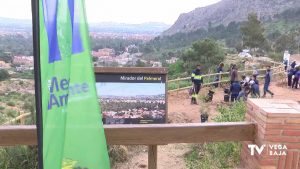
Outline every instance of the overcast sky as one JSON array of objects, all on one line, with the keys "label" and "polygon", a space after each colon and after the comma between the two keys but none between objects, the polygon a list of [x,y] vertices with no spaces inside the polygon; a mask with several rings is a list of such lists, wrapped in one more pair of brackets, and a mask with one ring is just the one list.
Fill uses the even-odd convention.
[{"label": "overcast sky", "polygon": [[[86,0],[86,4],[88,19],[89,22],[108,22],[131,23],[158,22],[163,22],[169,24],[173,24],[181,13],[185,13],[191,11],[196,8],[206,6],[217,2],[221,0]],[[31,0],[0,0],[0,17],[4,17],[26,19],[31,19],[31,6],[30,4]]]}]

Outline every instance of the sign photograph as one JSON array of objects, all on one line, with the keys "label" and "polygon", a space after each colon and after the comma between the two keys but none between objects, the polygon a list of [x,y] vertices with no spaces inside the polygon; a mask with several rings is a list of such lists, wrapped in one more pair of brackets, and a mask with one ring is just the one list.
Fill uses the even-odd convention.
[{"label": "sign photograph", "polygon": [[142,124],[165,123],[166,121],[166,76],[157,74],[126,73],[101,74],[96,74],[96,85],[98,98],[102,108],[103,124]]}]

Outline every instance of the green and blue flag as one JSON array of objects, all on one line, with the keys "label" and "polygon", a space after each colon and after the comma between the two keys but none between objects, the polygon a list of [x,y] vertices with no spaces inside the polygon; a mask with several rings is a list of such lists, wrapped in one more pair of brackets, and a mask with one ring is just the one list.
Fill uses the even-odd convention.
[{"label": "green and blue flag", "polygon": [[44,169],[109,169],[110,167],[105,137],[100,109],[96,92],[94,73],[90,53],[89,38],[85,12],[84,0],[39,0],[39,45],[42,103],[42,127],[41,125],[42,134],[40,139],[42,139],[42,161]]}]

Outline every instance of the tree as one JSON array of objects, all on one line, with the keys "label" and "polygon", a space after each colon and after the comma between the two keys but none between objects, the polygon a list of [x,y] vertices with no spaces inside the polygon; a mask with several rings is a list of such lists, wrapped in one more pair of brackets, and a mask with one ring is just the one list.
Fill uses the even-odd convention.
[{"label": "tree", "polygon": [[189,71],[193,70],[196,67],[197,63],[201,65],[204,71],[206,71],[210,69],[208,68],[215,67],[216,67],[219,63],[223,61],[225,56],[223,49],[217,44],[217,42],[211,39],[206,39],[204,40],[195,42],[192,46],[192,47],[186,50],[182,55],[182,59],[184,63],[183,65],[185,69]]},{"label": "tree", "polygon": [[184,63],[182,60],[177,61],[176,63],[170,64],[168,65],[168,69],[169,75],[171,78],[178,77],[178,75],[182,74],[184,71],[183,67]]},{"label": "tree", "polygon": [[248,21],[244,23],[241,27],[241,29],[242,39],[244,44],[243,45],[244,47],[248,47],[252,49],[258,48],[262,48],[262,46],[265,46],[266,40],[266,39],[263,34],[265,30],[264,29],[261,23],[257,18],[257,15],[254,13],[252,13],[248,15]]},{"label": "tree", "polygon": [[297,43],[295,39],[295,35],[291,34],[285,34],[281,35],[276,41],[275,44],[275,48],[277,52],[281,52],[282,54],[285,50],[289,50],[290,52],[296,49],[297,47]]},{"label": "tree", "polygon": [[138,59],[135,66],[138,67],[146,67],[146,64],[139,59]]},{"label": "tree", "polygon": [[119,65],[119,63],[115,61],[114,61],[109,65],[112,67],[118,67]]},{"label": "tree", "polygon": [[12,61],[12,56],[9,55],[11,54],[6,53],[2,50],[0,48],[0,61],[3,61],[7,63],[11,63]]},{"label": "tree", "polygon": [[92,57],[93,62],[97,62],[98,61],[98,57]]},{"label": "tree", "polygon": [[9,78],[9,74],[6,70],[2,69],[0,69],[0,81],[3,81]]}]

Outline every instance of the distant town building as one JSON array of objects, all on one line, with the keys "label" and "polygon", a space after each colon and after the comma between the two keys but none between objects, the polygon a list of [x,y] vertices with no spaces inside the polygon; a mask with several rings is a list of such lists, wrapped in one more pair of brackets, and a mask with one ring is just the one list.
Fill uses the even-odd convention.
[{"label": "distant town building", "polygon": [[34,56],[15,56],[13,57],[13,61],[12,63],[16,65],[22,65],[30,67],[32,67],[34,62],[33,57]]},{"label": "distant town building", "polygon": [[169,60],[166,60],[167,63],[170,64],[176,63],[179,59],[180,58],[173,57]]},{"label": "distant town building", "polygon": [[139,53],[139,48],[135,45],[130,45],[126,47],[125,50],[126,52],[134,54],[132,53]]},{"label": "distant town building", "polygon": [[106,48],[102,48],[104,49],[100,49],[97,51],[92,51],[92,56],[95,57],[113,57],[115,56],[115,52],[114,49]]},{"label": "distant town building", "polygon": [[0,61],[0,68],[5,69],[10,68],[10,65],[7,63],[3,61]]},{"label": "distant town building", "polygon": [[18,67],[17,66],[15,70],[17,71],[15,72],[22,72],[32,70],[34,70],[34,67],[32,66],[26,66],[22,65]]},{"label": "distant town building", "polygon": [[152,67],[162,67],[162,63],[160,62],[158,62],[150,61],[150,64],[152,64]]}]

